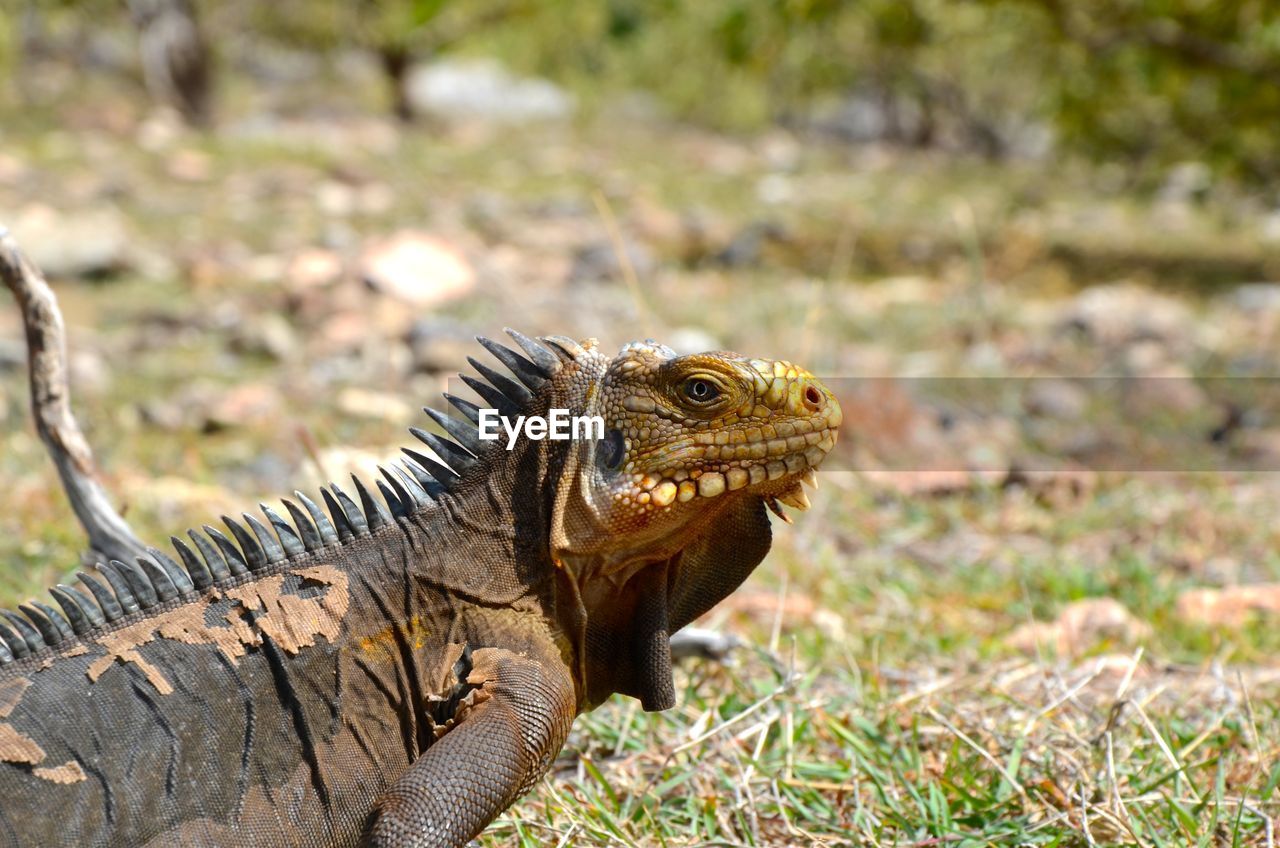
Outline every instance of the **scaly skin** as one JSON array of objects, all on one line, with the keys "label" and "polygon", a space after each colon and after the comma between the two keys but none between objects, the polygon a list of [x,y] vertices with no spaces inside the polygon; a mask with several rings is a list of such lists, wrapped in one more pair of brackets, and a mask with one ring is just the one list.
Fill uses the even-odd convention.
[{"label": "scaly skin", "polygon": [[681,357],[655,343],[632,343],[610,360],[588,343],[550,336],[540,344],[513,333],[530,358],[497,351],[525,387],[489,373],[488,401],[532,415],[557,407],[606,420],[604,440],[518,441],[513,450],[474,439],[460,418],[443,422],[474,455],[435,443],[459,476],[437,467],[442,486],[415,472],[433,497],[404,477],[384,507],[365,497],[363,510],[334,499],[330,513],[341,538],[314,516],[276,525],[277,539],[237,532],[242,551],[220,567],[242,572],[204,579],[191,559],[187,571],[154,555],[146,570],[130,574],[142,610],[91,610],[106,623],[68,622],[34,611],[0,630],[12,658],[0,666],[0,845],[374,846],[392,848],[464,845],[535,782],[559,752],[574,716],[619,691],[639,698],[647,710],[674,704],[669,636],[735,589],[765,556],[771,539],[767,508],[808,505],[801,487],[833,445],[841,414],[834,398],[814,377],[790,364],[720,352]]}]

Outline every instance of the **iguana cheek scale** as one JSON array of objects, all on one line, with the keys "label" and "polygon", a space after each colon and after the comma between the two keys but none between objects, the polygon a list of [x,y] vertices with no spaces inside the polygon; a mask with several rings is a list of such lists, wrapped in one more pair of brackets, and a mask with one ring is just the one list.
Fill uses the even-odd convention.
[{"label": "iguana cheek scale", "polygon": [[113,562],[51,591],[56,607],[39,601],[0,615],[0,846],[462,846],[540,778],[563,745],[574,716],[618,692],[638,697],[647,710],[674,704],[669,637],[735,589],[765,556],[771,540],[767,510],[808,506],[803,487],[833,445],[841,414],[835,398],[811,375],[788,363],[717,352],[681,357],[655,342],[631,343],[610,360],[588,342],[550,336],[536,341],[509,330],[523,353],[481,339],[512,376],[471,359],[479,375],[462,378],[487,407],[509,417],[566,409],[606,421],[605,439],[497,443],[478,439],[479,404],[446,394],[457,415],[426,410],[448,437],[413,429],[432,454],[412,452],[372,487],[353,477],[355,498],[333,483],[320,491],[324,507],[301,493],[263,517],[223,518],[227,533],[208,525],[134,563]]}]

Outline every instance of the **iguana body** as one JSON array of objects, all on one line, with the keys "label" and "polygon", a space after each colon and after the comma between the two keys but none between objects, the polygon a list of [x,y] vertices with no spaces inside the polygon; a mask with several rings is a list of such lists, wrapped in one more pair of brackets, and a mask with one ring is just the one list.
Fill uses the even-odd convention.
[{"label": "iguana body", "polygon": [[603,440],[480,442],[465,418],[476,418],[476,406],[450,398],[464,418],[433,415],[458,443],[419,433],[450,468],[421,455],[379,484],[386,505],[357,480],[359,506],[335,487],[323,491],[329,515],[308,501],[288,505],[292,523],[268,511],[269,524],[227,522],[237,543],[209,528],[177,549],[179,563],[158,551],[137,566],[110,565],[79,588],[54,590],[61,614],[48,605],[5,616],[0,639],[0,846],[457,846],[477,834],[542,775],[563,744],[574,717],[618,690],[657,710],[673,704],[668,636],[732,591],[760,561],[770,545],[766,506],[806,504],[799,486],[834,443],[839,405],[815,379],[789,365],[719,353],[680,358],[652,343],[628,345],[614,360],[559,336],[536,342],[514,333],[529,359],[486,341],[519,382],[475,363],[488,382],[465,378],[487,404],[506,414],[545,414],[550,407],[603,416],[607,429]]}]

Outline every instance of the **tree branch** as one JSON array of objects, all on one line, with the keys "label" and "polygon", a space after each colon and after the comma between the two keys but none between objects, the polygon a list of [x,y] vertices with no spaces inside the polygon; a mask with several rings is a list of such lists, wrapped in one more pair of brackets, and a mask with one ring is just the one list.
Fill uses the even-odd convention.
[{"label": "tree branch", "polygon": [[146,553],[145,547],[120,514],[116,512],[98,478],[91,450],[70,408],[64,323],[54,293],[40,272],[23,254],[6,227],[0,226],[0,277],[13,293],[21,310],[28,348],[28,361],[33,415],[37,431],[55,464],[72,507],[89,538],[90,554],[96,558],[117,559],[128,562]]}]

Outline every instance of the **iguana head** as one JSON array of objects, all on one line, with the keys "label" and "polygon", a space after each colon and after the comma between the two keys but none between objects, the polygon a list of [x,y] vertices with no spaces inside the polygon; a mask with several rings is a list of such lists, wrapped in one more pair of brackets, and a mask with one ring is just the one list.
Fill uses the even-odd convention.
[{"label": "iguana head", "polygon": [[816,482],[815,471],[834,445],[842,414],[836,398],[815,377],[789,362],[746,357],[723,351],[678,356],[667,346],[650,341],[628,343],[608,365],[587,407],[605,420],[604,439],[584,442],[572,496],[562,504],[560,556],[591,558],[594,569],[610,573],[638,560],[652,562],[684,547],[689,535],[699,535],[725,505],[742,499],[759,501],[787,520],[779,502],[805,510],[809,504],[802,485]]},{"label": "iguana head", "polygon": [[724,351],[678,356],[667,346],[650,341],[627,344],[586,390],[585,410],[605,419],[604,439],[581,441],[573,451],[558,493],[551,539],[554,557],[571,579],[586,619],[588,702],[616,689],[640,697],[648,709],[669,706],[673,699],[667,637],[735,589],[768,551],[770,536],[766,507],[785,518],[780,503],[806,509],[805,483],[816,483],[815,471],[834,446],[842,412],[834,395],[808,372],[786,361],[752,358]]}]

